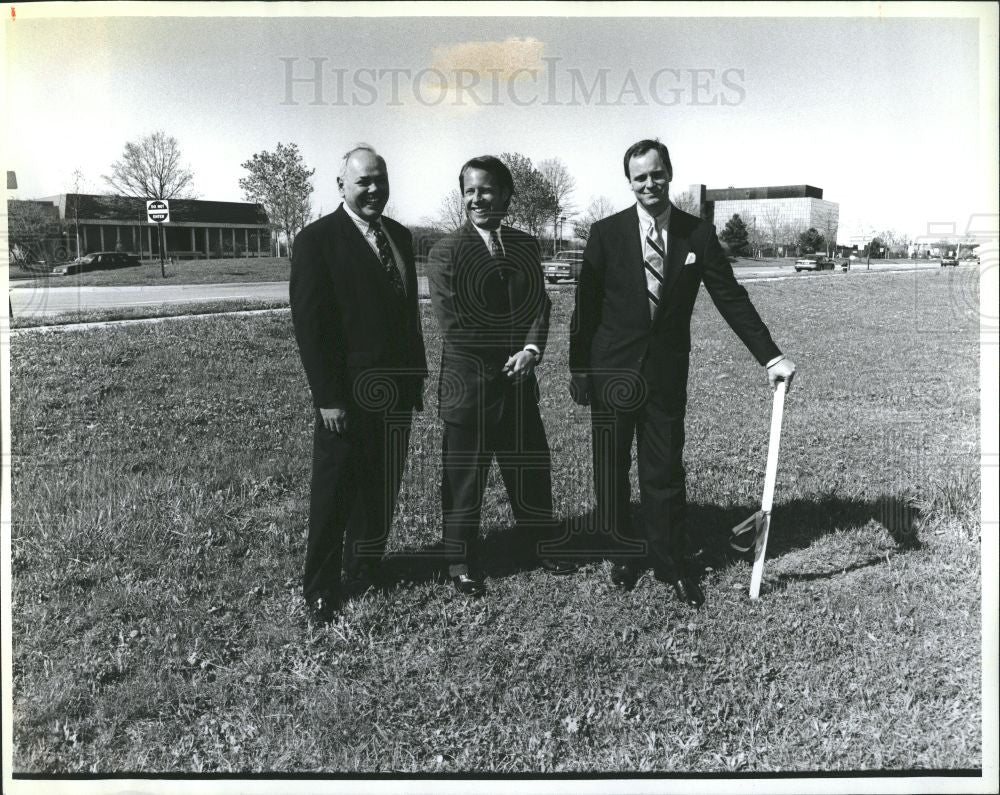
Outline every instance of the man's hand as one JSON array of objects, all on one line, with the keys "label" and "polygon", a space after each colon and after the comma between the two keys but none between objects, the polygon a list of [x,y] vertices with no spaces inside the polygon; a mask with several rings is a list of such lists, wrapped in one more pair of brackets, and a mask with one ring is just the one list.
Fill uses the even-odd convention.
[{"label": "man's hand", "polygon": [[783,358],[769,367],[767,371],[768,378],[772,391],[776,390],[778,381],[786,381],[786,390],[790,391],[793,379],[796,369],[794,362],[787,358]]},{"label": "man's hand", "polygon": [[520,379],[529,376],[534,368],[536,361],[536,356],[531,350],[522,350],[510,357],[505,364],[504,369],[509,379]]},{"label": "man's hand", "polygon": [[347,412],[345,408],[339,407],[337,408],[319,408],[322,421],[327,430],[339,434],[346,433],[348,426]]},{"label": "man's hand", "polygon": [[590,379],[588,375],[575,374],[571,376],[569,387],[572,400],[579,405],[586,406],[590,404],[591,397],[590,392]]}]

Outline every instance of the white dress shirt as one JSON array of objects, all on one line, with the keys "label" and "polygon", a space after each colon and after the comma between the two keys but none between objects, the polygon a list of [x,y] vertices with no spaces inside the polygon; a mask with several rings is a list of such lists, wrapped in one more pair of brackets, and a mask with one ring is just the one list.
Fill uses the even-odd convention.
[{"label": "white dress shirt", "polygon": [[661,249],[664,253],[663,267],[665,273],[667,262],[666,258],[667,252],[667,229],[669,221],[671,207],[669,203],[664,211],[655,217],[639,203],[636,204],[640,229],[640,249],[644,251],[646,247],[645,240],[648,235],[660,245]]}]

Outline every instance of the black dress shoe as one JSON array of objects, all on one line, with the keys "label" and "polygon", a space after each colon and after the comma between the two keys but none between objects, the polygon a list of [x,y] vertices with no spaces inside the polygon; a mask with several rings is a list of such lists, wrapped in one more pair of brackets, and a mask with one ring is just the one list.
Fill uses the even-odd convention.
[{"label": "black dress shoe", "polygon": [[355,597],[361,595],[370,589],[379,587],[380,581],[380,567],[376,564],[363,564],[355,571],[349,575],[346,585],[346,591],[348,596]]},{"label": "black dress shoe", "polygon": [[540,564],[543,569],[551,574],[562,575],[573,573],[579,569],[579,564],[569,561],[544,557],[540,559]]},{"label": "black dress shoe", "polygon": [[622,591],[629,591],[634,588],[638,577],[638,573],[635,567],[625,564],[613,564],[611,574],[611,581],[616,588]]},{"label": "black dress shoe", "polygon": [[690,576],[686,576],[670,578],[661,577],[657,574],[658,579],[671,585],[678,599],[683,602],[693,607],[699,607],[705,602],[705,596],[696,578]]},{"label": "black dress shoe", "polygon": [[466,574],[459,574],[451,578],[453,585],[458,592],[471,597],[478,597],[482,596],[487,592],[483,581]]},{"label": "black dress shoe", "polygon": [[312,620],[325,624],[332,622],[340,608],[340,600],[336,597],[325,595],[324,596],[312,597],[306,600],[309,615]]}]

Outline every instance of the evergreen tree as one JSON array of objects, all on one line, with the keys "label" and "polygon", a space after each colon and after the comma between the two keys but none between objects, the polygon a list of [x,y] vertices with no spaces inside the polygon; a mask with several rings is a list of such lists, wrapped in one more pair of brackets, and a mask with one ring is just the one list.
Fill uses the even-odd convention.
[{"label": "evergreen tree", "polygon": [[743,221],[738,214],[734,214],[727,222],[721,234],[721,238],[728,246],[731,253],[735,256],[745,256],[749,254],[748,231]]},{"label": "evergreen tree", "polygon": [[822,234],[815,227],[811,227],[800,234],[797,241],[800,251],[809,254],[825,250],[826,242]]}]

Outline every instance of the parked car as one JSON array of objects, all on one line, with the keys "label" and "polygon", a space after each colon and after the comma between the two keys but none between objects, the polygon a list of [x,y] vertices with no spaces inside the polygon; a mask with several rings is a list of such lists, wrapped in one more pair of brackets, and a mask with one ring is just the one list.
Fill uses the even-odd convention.
[{"label": "parked car", "polygon": [[86,271],[141,266],[140,260],[134,255],[118,252],[95,252],[57,266],[51,271],[55,275],[66,275]]},{"label": "parked car", "polygon": [[835,262],[824,255],[810,255],[801,259],[795,260],[795,269],[797,273],[804,270],[818,271],[823,270],[833,270],[835,266]]},{"label": "parked car", "polygon": [[956,256],[942,256],[940,262],[940,267],[957,267],[958,263],[958,260]]},{"label": "parked car", "polygon": [[560,279],[578,280],[583,261],[583,251],[561,251],[551,259],[543,261],[543,270],[546,280],[550,283],[555,283]]}]

